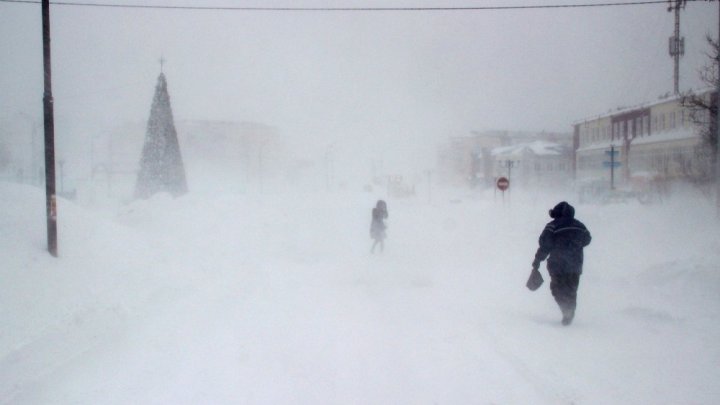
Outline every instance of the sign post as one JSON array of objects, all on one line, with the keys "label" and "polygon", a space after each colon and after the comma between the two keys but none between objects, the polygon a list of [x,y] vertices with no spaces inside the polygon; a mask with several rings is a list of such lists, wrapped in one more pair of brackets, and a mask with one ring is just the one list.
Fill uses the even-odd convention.
[{"label": "sign post", "polygon": [[616,161],[616,157],[618,153],[615,149],[615,146],[611,146],[611,151],[605,151],[605,154],[610,156],[610,161],[604,161],[603,164],[604,167],[609,167],[611,176],[610,177],[610,186],[611,190],[614,190],[614,174],[615,168],[620,167],[621,163]]},{"label": "sign post", "polygon": [[498,189],[502,191],[503,200],[503,204],[505,200],[505,197],[504,199],[505,192],[509,187],[510,183],[507,177],[499,177],[496,181],[496,185]]}]

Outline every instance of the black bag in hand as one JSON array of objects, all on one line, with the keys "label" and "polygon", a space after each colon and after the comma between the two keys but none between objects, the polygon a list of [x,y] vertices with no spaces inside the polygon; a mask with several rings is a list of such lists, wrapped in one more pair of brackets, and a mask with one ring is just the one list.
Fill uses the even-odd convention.
[{"label": "black bag in hand", "polygon": [[536,290],[543,284],[544,280],[541,274],[538,269],[533,269],[527,281],[526,285],[529,290],[534,291]]}]

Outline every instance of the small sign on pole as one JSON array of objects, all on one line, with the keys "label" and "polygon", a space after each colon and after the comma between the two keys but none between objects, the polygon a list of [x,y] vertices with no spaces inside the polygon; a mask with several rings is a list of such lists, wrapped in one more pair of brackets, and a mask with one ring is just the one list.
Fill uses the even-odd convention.
[{"label": "small sign on pole", "polygon": [[505,202],[505,192],[509,187],[510,183],[508,178],[504,177],[499,177],[496,181],[497,190],[498,189],[502,191],[502,195],[503,205]]},{"label": "small sign on pole", "polygon": [[505,177],[501,177],[497,179],[496,184],[498,189],[504,192],[506,190],[509,188],[509,180]]}]

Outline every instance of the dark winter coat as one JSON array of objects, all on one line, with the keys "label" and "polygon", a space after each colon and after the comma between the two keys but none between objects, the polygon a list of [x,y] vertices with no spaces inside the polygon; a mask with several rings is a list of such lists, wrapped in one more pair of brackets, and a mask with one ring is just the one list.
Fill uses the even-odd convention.
[{"label": "dark winter coat", "polygon": [[372,238],[378,240],[384,240],[386,235],[385,233],[386,227],[384,220],[388,218],[388,214],[387,209],[385,204],[382,200],[378,202],[376,207],[372,209],[372,216],[370,232]]},{"label": "dark winter coat", "polygon": [[561,202],[550,211],[550,216],[554,219],[546,225],[539,238],[539,247],[536,253],[534,265],[548,258],[547,268],[550,275],[567,274],[581,274],[583,262],[583,248],[591,243],[591,235],[584,224],[574,218],[575,210],[568,202]]}]

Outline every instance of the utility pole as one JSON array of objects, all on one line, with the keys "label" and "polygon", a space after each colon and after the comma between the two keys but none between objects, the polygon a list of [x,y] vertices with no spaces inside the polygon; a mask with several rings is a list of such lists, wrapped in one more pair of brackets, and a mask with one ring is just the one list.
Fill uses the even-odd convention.
[{"label": "utility pole", "polygon": [[611,149],[610,156],[611,160],[610,161],[611,179],[610,186],[611,190],[615,190],[614,181],[615,161],[615,152],[614,145],[611,145]]},{"label": "utility pole", "polygon": [[515,164],[515,161],[511,160],[506,160],[505,163],[505,168],[509,169],[508,170],[508,180],[512,179],[511,178],[511,171]]},{"label": "utility pole", "polygon": [[428,169],[426,172],[427,176],[428,186],[428,202],[431,203],[432,201],[432,170]]},{"label": "utility pole", "polygon": [[57,210],[55,184],[54,128],[54,123],[53,102],[51,80],[51,61],[50,28],[49,0],[42,0],[42,24],[43,46],[44,80],[44,94],[43,98],[44,114],[44,136],[45,158],[46,208],[48,251],[53,257],[58,257],[57,236]]},{"label": "utility pole", "polygon": [[[716,150],[715,171],[716,201],[717,215],[720,219],[720,52],[717,53],[716,68],[716,81],[715,85],[716,101],[716,137],[715,144]],[[719,45],[720,43],[720,2],[718,2],[718,35],[717,39]]]},{"label": "utility pole", "polygon": [[259,193],[262,194],[264,193],[264,174],[263,169],[264,171],[263,160],[263,150],[268,141],[269,140],[265,139],[260,144],[258,148],[258,171],[259,189]]},{"label": "utility pole", "polygon": [[335,145],[334,141],[333,143],[327,146],[325,154],[326,183],[326,187],[327,191],[331,191],[332,184],[334,181],[334,162],[332,154]]},{"label": "utility pole", "polygon": [[684,55],[684,38],[680,36],[680,10],[685,7],[687,0],[669,0],[668,12],[673,12],[674,10],[675,16],[674,35],[669,38],[669,53],[674,61],[674,95],[679,95],[679,67],[680,57]]}]

